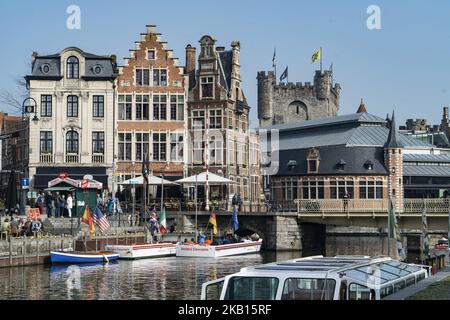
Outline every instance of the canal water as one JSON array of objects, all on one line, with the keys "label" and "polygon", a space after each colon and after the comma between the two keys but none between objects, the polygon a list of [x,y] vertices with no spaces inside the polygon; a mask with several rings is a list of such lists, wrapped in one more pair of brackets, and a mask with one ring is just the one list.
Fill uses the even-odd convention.
[{"label": "canal water", "polygon": [[302,253],[298,251],[290,252],[263,252],[256,254],[212,259],[178,258],[174,257],[131,261],[121,261],[103,265],[51,266],[34,266],[0,269],[0,300],[127,300],[131,299],[144,300],[199,300],[201,293],[201,287],[204,282],[220,278],[226,275],[237,272],[243,267],[301,257]]}]

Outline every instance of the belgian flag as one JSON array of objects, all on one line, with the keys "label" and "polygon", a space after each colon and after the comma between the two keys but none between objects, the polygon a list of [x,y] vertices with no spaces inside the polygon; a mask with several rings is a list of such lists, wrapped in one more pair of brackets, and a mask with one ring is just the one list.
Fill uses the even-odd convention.
[{"label": "belgian flag", "polygon": [[217,223],[216,214],[214,213],[212,213],[210,217],[209,222],[213,227],[213,234],[216,235],[217,233]]}]

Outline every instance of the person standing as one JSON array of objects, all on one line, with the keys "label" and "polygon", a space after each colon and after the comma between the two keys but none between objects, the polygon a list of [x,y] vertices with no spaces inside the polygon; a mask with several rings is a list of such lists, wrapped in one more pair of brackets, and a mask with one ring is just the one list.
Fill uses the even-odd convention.
[{"label": "person standing", "polygon": [[45,212],[44,213],[45,200],[44,196],[42,192],[39,192],[39,194],[36,201],[38,209],[39,207],[40,213],[42,216]]},{"label": "person standing", "polygon": [[65,199],[64,195],[60,195],[59,199],[59,203],[60,217],[63,217],[64,215],[65,203]]},{"label": "person standing", "polygon": [[53,200],[50,192],[47,192],[46,196],[45,194],[45,203],[47,211],[46,211],[48,219],[52,217],[52,200]]},{"label": "person standing", "polygon": [[54,202],[56,211],[55,213],[55,217],[59,217],[60,215],[60,197],[58,192],[57,192],[54,197]]},{"label": "person standing", "polygon": [[72,216],[73,200],[71,193],[69,193],[67,199],[66,204],[69,218],[73,217]]}]

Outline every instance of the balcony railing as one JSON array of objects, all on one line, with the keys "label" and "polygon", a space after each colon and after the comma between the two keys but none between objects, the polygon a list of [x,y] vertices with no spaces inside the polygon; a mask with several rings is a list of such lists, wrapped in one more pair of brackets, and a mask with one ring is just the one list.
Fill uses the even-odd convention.
[{"label": "balcony railing", "polygon": [[40,163],[47,164],[54,163],[54,158],[53,154],[41,154],[40,157]]},{"label": "balcony railing", "polygon": [[102,154],[96,154],[92,155],[92,163],[95,163],[100,164],[104,163],[104,155]]},{"label": "balcony railing", "polygon": [[67,154],[66,157],[66,163],[79,163],[79,155],[77,154]]}]

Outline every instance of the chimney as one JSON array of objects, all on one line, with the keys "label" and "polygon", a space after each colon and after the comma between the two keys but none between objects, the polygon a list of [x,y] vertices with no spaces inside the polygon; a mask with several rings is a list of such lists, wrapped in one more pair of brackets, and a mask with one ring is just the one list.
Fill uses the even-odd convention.
[{"label": "chimney", "polygon": [[221,46],[217,47],[216,48],[216,52],[224,52],[225,51],[225,47]]},{"label": "chimney", "polygon": [[38,56],[38,53],[34,51],[32,54],[32,62],[34,62]]},{"label": "chimney", "polygon": [[189,43],[186,48],[186,67],[185,72],[189,77],[189,89],[191,89],[195,86],[196,60],[196,48],[191,46]]},{"label": "chimney", "polygon": [[448,119],[449,117],[449,109],[446,105],[444,108],[443,106],[443,117],[444,119]]}]

